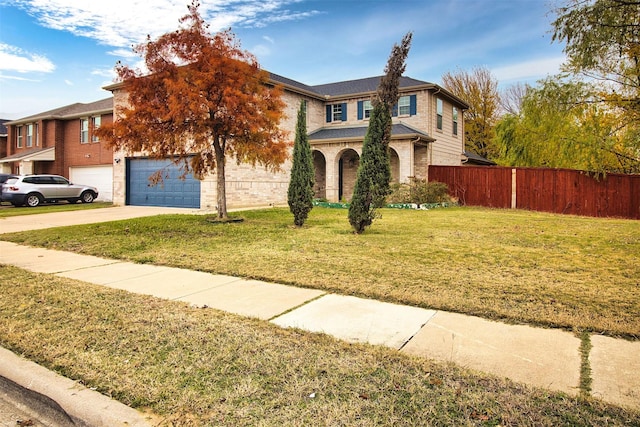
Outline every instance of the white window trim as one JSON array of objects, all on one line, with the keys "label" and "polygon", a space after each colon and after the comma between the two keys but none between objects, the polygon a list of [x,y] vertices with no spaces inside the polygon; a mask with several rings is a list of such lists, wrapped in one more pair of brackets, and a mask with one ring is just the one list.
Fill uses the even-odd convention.
[{"label": "white window trim", "polygon": [[[81,118],[80,121],[80,143],[82,144],[86,144],[90,142],[89,139],[89,118]],[[86,130],[84,126],[84,125],[86,124]]]},{"label": "white window trim", "polygon": [[332,122],[338,122],[343,121],[342,114],[343,114],[342,109],[342,104],[332,104]]},{"label": "white window trim", "polygon": [[[405,95],[398,98],[398,116],[410,116],[411,112],[411,98],[409,95]],[[403,109],[405,109],[404,113]]]}]

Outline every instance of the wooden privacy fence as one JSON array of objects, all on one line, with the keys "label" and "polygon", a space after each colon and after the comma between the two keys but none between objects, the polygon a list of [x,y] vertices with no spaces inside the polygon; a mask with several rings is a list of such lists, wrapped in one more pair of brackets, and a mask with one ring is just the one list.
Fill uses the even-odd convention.
[{"label": "wooden privacy fence", "polygon": [[604,177],[596,178],[582,171],[561,169],[519,168],[477,166],[435,166],[431,165],[428,174],[429,180],[448,184],[450,195],[459,199],[460,204],[501,208],[514,208],[597,217],[620,217],[640,220],[640,175],[608,174]]}]

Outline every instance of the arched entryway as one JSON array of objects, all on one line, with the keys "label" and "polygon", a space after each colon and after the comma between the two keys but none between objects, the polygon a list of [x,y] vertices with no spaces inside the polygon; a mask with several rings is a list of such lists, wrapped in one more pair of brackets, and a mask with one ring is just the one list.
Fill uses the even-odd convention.
[{"label": "arched entryway", "polygon": [[319,199],[326,199],[326,160],[324,155],[320,151],[314,150],[313,153],[313,161],[315,173],[314,190],[314,198]]},{"label": "arched entryway", "polygon": [[359,155],[354,149],[347,149],[340,153],[338,159],[338,197],[340,201],[349,201],[352,197],[356,181],[357,171],[359,164]]},{"label": "arched entryway", "polygon": [[400,161],[399,156],[393,148],[389,148],[390,171],[391,173],[391,183],[399,183],[400,177]]}]

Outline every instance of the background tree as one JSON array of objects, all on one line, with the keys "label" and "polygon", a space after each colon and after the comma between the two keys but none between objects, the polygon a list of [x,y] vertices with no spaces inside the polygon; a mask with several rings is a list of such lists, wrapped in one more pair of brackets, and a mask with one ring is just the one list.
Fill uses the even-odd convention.
[{"label": "background tree", "polygon": [[358,169],[354,191],[349,209],[349,221],[355,232],[359,234],[371,225],[376,215],[375,209],[383,206],[386,197],[390,192],[390,184],[391,174],[389,156],[389,145],[392,125],[391,110],[398,101],[399,81],[406,68],[405,62],[411,45],[412,33],[407,33],[403,38],[400,44],[393,47],[385,69],[385,74],[382,78],[375,97],[372,101],[373,109],[370,114],[369,125],[363,143],[362,155]]},{"label": "background tree", "polygon": [[499,101],[502,111],[500,115],[507,114],[516,115],[520,114],[523,100],[530,86],[519,82],[509,86],[500,92],[499,97]]},{"label": "background tree", "polygon": [[493,143],[495,125],[498,119],[500,100],[497,88],[498,84],[496,80],[488,69],[483,67],[476,67],[470,72],[460,70],[453,74],[448,72],[442,76],[443,87],[466,102],[470,108],[464,112],[465,128],[465,148],[493,161],[497,156],[497,150]]},{"label": "background tree", "polygon": [[288,202],[291,212],[294,216],[294,224],[299,227],[303,225],[313,207],[313,203],[315,174],[311,149],[308,139],[306,123],[306,105],[304,100],[302,100],[298,111],[293,156],[293,162],[288,192]]},{"label": "background tree", "polygon": [[[284,103],[281,99],[281,89],[267,86],[269,74],[261,70],[254,56],[240,48],[239,42],[229,30],[212,35],[198,12],[199,4],[195,1],[188,7],[190,12],[179,21],[186,26],[174,32],[164,34],[155,41],[149,40],[133,49],[144,58],[148,73],[144,74],[125,65],[118,65],[116,71],[128,94],[128,105],[117,112],[117,120],[110,126],[102,126],[98,133],[116,148],[131,152],[142,152],[155,157],[172,157],[175,163],[181,166],[184,174],[192,173],[198,178],[215,171],[217,179],[217,209],[219,218],[227,218],[225,182],[225,165],[227,156],[233,156],[238,163],[259,164],[276,171],[287,157],[289,145],[278,125],[283,115]],[[160,170],[154,178],[162,179]]]},{"label": "background tree", "polygon": [[603,109],[607,109],[611,117],[616,119],[615,126],[618,143],[614,150],[619,158],[624,160],[631,169],[640,170],[640,0],[566,0],[564,5],[556,9],[557,18],[553,23],[554,31],[553,40],[566,43],[564,51],[569,57],[564,69],[574,75],[585,76],[592,82],[597,82],[597,95],[584,102],[598,102],[604,105]]},{"label": "background tree", "polygon": [[569,168],[603,173],[610,172],[628,173],[640,171],[633,161],[634,149],[628,142],[632,136],[620,131],[617,113],[597,102],[599,93],[593,85],[582,82],[564,81],[558,78],[550,78],[539,83],[537,87],[529,89],[523,99],[520,114],[506,114],[496,126],[496,144],[500,151],[499,164],[514,166]]}]

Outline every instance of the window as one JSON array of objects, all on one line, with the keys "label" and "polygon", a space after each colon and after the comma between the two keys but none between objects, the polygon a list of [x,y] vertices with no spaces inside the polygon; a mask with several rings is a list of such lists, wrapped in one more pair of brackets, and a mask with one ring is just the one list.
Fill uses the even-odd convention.
[{"label": "window", "polygon": [[452,107],[453,125],[453,135],[458,135],[458,110],[456,107]]},{"label": "window", "polygon": [[80,143],[88,143],[89,141],[88,137],[89,135],[89,120],[85,118],[81,119],[80,120]]},{"label": "window", "polygon": [[437,105],[437,129],[442,131],[443,127],[443,101],[439,98],[436,99]]},{"label": "window", "polygon": [[358,112],[357,116],[358,120],[361,120],[370,118],[373,108],[372,101],[370,100],[367,100],[363,101],[358,101],[357,108],[358,106]]},{"label": "window", "polygon": [[17,148],[22,148],[23,144],[23,126],[19,126],[16,128],[17,134]]},{"label": "window", "polygon": [[363,101],[363,112],[364,118],[370,118],[371,113],[373,109],[372,102],[369,100],[365,100],[367,101]]},{"label": "window", "polygon": [[34,124],[34,131],[35,145],[37,146],[41,145],[39,143],[39,128],[38,124]]},{"label": "window", "polygon": [[96,134],[95,136],[95,132],[101,125],[101,116],[94,116],[96,117],[92,117],[91,122],[92,120],[92,142],[99,142],[99,138]]},{"label": "window", "polygon": [[28,124],[26,127],[26,147],[32,147],[33,145],[33,124]]},{"label": "window", "polygon": [[410,97],[408,96],[403,96],[399,98],[398,105],[398,113],[400,116],[405,115],[410,115]]},{"label": "window", "polygon": [[406,95],[400,97],[397,104],[394,105],[392,109],[392,116],[412,116],[417,114],[417,95]]},{"label": "window", "polygon": [[336,104],[332,106],[332,121],[342,121],[342,105],[340,104]]},{"label": "window", "polygon": [[328,123],[332,122],[345,121],[347,120],[347,106],[346,102],[341,104],[334,104],[326,106],[326,122]]}]

